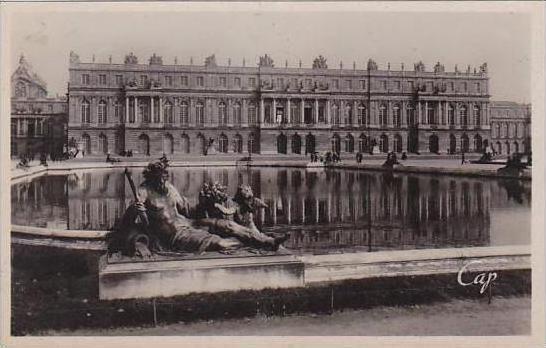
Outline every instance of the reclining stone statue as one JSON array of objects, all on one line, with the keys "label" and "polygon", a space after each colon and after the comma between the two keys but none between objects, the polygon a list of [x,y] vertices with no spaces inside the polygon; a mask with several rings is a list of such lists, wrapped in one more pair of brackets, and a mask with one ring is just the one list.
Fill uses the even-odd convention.
[{"label": "reclining stone statue", "polygon": [[144,181],[135,192],[136,201],[129,206],[112,235],[110,251],[120,251],[124,254],[131,256],[150,257],[155,251],[196,252],[231,250],[246,247],[276,251],[286,239],[286,235],[274,238],[260,232],[254,224],[252,214],[257,209],[265,206],[261,201],[253,197],[251,187],[240,187],[236,196],[241,205],[229,198],[222,185],[205,183],[200,193],[199,204],[193,209],[186,198],[180,195],[176,188],[167,180],[168,176],[167,164],[159,162],[149,163],[143,174]]}]

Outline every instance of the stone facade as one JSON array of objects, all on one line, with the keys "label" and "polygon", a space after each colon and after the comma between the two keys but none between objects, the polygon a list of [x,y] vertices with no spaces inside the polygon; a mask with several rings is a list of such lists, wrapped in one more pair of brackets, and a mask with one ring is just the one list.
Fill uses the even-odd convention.
[{"label": "stone facade", "polygon": [[30,64],[21,55],[18,66],[11,78],[11,157],[17,157],[23,154],[33,155],[43,152],[50,154],[59,154],[63,152],[63,147],[66,142],[67,108],[66,98],[53,98],[47,97],[47,90],[45,82],[34,72]]},{"label": "stone facade", "polygon": [[531,104],[519,104],[514,102],[500,101],[491,102],[491,143],[494,150],[497,154],[504,155],[509,155],[513,153],[531,153]]},{"label": "stone facade", "polygon": [[130,53],[122,64],[104,63],[84,63],[72,52],[70,60],[68,139],[88,154],[119,153],[127,149],[138,155],[150,155],[182,153],[203,154],[211,142],[219,153],[305,154],[314,151],[369,152],[374,144],[382,151],[434,153],[481,152],[490,142],[490,110],[489,81],[486,63],[477,71],[449,72],[439,63],[429,72],[421,61],[411,70],[379,70],[376,63],[370,60],[366,69],[329,67],[324,56],[317,57],[310,68],[275,67],[274,60],[268,55],[261,57],[257,67],[219,66],[214,56],[208,57],[204,65],[165,65],[162,58],[155,55],[145,64],[138,64],[138,58]]}]

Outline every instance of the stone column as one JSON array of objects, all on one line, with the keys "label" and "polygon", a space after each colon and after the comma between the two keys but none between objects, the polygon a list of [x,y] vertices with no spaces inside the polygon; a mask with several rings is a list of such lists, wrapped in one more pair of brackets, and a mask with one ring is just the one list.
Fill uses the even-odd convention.
[{"label": "stone column", "polygon": [[263,124],[265,119],[264,98],[260,98],[260,124]]},{"label": "stone column", "polygon": [[315,198],[315,207],[316,217],[315,221],[318,225],[319,221],[319,202],[317,198]]},{"label": "stone column", "polygon": [[289,196],[287,200],[287,209],[286,213],[287,217],[287,223],[290,224],[291,222],[291,197]]},{"label": "stone column", "polygon": [[248,117],[247,99],[242,99],[241,106],[241,123],[244,125],[248,125],[249,122]]},{"label": "stone column", "polygon": [[159,97],[158,100],[159,98],[159,123],[162,123],[164,119],[163,110],[163,97]]},{"label": "stone column", "polygon": [[134,98],[134,105],[133,107],[134,111],[134,115],[135,123],[139,123],[138,116],[138,98],[136,95]]},{"label": "stone column", "polygon": [[330,99],[327,99],[326,102],[326,120],[328,124],[331,124],[331,118],[330,103]]},{"label": "stone column", "polygon": [[423,123],[422,120],[421,106],[421,102],[419,101],[417,104],[417,117],[418,123]]},{"label": "stone column", "polygon": [[273,124],[277,123],[276,105],[276,100],[277,99],[273,98],[272,105],[272,120],[271,120]]},{"label": "stone column", "polygon": [[430,124],[430,116],[428,112],[428,101],[425,101],[425,105],[424,122],[422,123],[426,124]]},{"label": "stone column", "polygon": [[454,109],[455,116],[454,114],[455,121],[455,125],[457,125],[457,126],[461,124],[460,119],[460,111],[459,104],[460,103],[456,102],[455,111]]},{"label": "stone column", "polygon": [[150,108],[151,108],[150,113],[150,122],[154,122],[154,98],[155,100],[154,96],[150,96],[150,102],[151,100],[150,105],[151,105]]},{"label": "stone column", "polygon": [[290,98],[287,98],[286,107],[287,123],[290,124],[291,124],[291,105]]},{"label": "stone column", "polygon": [[401,104],[401,111],[400,109],[401,115],[401,124],[402,126],[406,126],[407,124],[407,102],[403,101]]},{"label": "stone column", "polygon": [[301,99],[300,110],[300,123],[303,124],[304,124],[304,117],[305,103],[303,98]]},{"label": "stone column", "polygon": [[125,99],[126,103],[124,104],[126,104],[125,111],[125,116],[124,123],[130,122],[129,121],[129,97],[126,96]]},{"label": "stone column", "polygon": [[353,101],[352,112],[352,123],[354,126],[358,126],[358,108],[357,101],[355,100]]},{"label": "stone column", "polygon": [[[305,198],[302,198],[302,223],[305,223]],[[262,210],[264,210],[263,208]]]},{"label": "stone column", "polygon": [[314,102],[314,110],[315,110],[313,119],[314,123],[314,124],[318,124],[318,110],[319,108],[318,99],[315,99]]},{"label": "stone column", "polygon": [[394,122],[393,121],[392,107],[392,103],[390,99],[387,104],[387,123],[390,129],[392,127]]},{"label": "stone column", "polygon": [[449,123],[448,116],[448,101],[445,101],[444,104],[444,113],[443,124],[445,125]]}]

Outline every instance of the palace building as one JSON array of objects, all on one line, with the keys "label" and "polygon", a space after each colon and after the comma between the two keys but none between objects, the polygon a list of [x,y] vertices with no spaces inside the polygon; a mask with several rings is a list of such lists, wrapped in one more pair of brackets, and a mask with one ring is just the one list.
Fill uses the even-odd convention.
[{"label": "palace building", "polygon": [[421,61],[409,69],[379,69],[374,60],[369,60],[365,69],[359,69],[356,65],[329,67],[324,56],[317,57],[310,68],[279,66],[267,55],[260,57],[258,66],[232,66],[230,60],[226,67],[218,65],[214,55],[206,58],[203,65],[164,64],[162,57],[154,55],[143,65],[133,53],[126,56],[123,64],[82,62],[73,51],[70,56],[68,142],[70,146],[77,146],[87,155],[111,154],[130,150],[136,155],[232,153],[291,154],[332,151],[343,153],[378,151],[383,152],[436,153],[481,152],[491,144],[489,78],[486,64],[474,69],[447,71],[439,62],[429,71]]},{"label": "palace building", "polygon": [[504,101],[491,102],[491,145],[497,154],[505,155],[509,155],[513,153],[531,153],[531,104],[519,104],[514,102]]},{"label": "palace building", "polygon": [[61,154],[66,143],[67,109],[67,102],[65,97],[48,97],[46,84],[33,70],[32,66],[26,61],[25,57],[21,55],[17,68],[11,77],[11,156],[17,157],[23,154],[30,155],[42,153],[51,154]]}]

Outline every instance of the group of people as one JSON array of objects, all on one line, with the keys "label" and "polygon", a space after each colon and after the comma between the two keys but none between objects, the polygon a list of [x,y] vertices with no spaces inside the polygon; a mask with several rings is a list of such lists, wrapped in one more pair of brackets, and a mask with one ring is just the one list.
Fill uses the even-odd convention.
[{"label": "group of people", "polygon": [[254,213],[266,206],[264,202],[254,196],[251,188],[246,185],[240,185],[233,199],[228,195],[226,187],[216,183],[205,183],[199,193],[198,205],[191,207],[188,199],[180,194],[176,188],[168,181],[168,165],[163,160],[148,164],[143,173],[144,180],[135,193],[135,202],[127,209],[114,234],[113,249],[132,255],[148,257],[155,251],[196,252],[232,250],[247,246],[262,249],[275,251],[286,239],[288,235],[272,236],[260,232],[254,223]]}]

